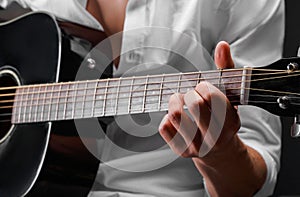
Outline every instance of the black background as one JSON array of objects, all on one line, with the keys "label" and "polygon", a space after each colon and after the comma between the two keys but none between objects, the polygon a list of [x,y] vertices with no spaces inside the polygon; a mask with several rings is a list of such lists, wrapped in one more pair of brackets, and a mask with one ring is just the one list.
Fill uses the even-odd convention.
[{"label": "black background", "polygon": [[[272,196],[300,196],[300,138],[295,139],[290,137],[290,127],[294,120],[290,118],[282,118],[284,127],[282,137],[282,146],[281,169],[278,178],[278,180],[274,195]],[[285,34],[284,57],[297,56],[298,47],[300,46],[300,1],[294,0],[286,0],[286,27]]]}]

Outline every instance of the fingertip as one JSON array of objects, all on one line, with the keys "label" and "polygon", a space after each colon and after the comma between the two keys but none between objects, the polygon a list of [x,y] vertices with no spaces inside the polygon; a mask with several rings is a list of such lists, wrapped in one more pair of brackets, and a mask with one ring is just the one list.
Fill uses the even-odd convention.
[{"label": "fingertip", "polygon": [[216,47],[216,48],[221,47],[229,47],[231,46],[227,43],[229,42],[224,41],[220,41],[220,43],[219,41]]},{"label": "fingertip", "polygon": [[215,48],[215,58],[219,58],[223,56],[222,55],[224,54],[225,51],[226,54],[230,53],[230,45],[225,41],[222,41],[218,42],[218,43]]},{"label": "fingertip", "polygon": [[230,45],[225,41],[220,41],[217,45],[215,49],[215,55],[214,53],[215,60],[215,64],[216,62],[217,67],[222,69],[225,68],[234,68],[234,63],[231,56]]},{"label": "fingertip", "polygon": [[169,144],[169,142],[173,139],[177,132],[176,131],[176,130],[170,121],[168,117],[168,114],[166,114],[162,120],[159,127],[159,132],[161,136],[164,140],[165,142]]}]

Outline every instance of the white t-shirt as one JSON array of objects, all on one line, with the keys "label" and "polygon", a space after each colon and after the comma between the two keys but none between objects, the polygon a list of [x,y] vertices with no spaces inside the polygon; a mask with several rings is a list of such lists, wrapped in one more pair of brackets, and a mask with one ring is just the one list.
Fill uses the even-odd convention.
[{"label": "white t-shirt", "polygon": [[[229,42],[236,67],[253,65],[258,66],[266,65],[280,58],[282,53],[284,32],[284,0],[253,0],[249,1],[239,0],[143,0],[129,0],[127,7],[121,53],[123,54],[118,69],[113,72],[116,77],[127,75],[139,75],[147,73],[158,73],[167,72],[178,71],[183,72],[195,70],[207,70],[215,68],[211,57],[217,43],[222,40]],[[157,128],[163,114],[158,113],[149,115],[115,117],[115,121],[108,126],[107,137],[99,141],[99,151],[102,161],[90,196],[118,196],[122,197],[133,196],[139,197],[162,196],[178,197],[185,196],[206,196],[204,180],[195,167],[191,159],[177,158],[165,144],[157,132]],[[279,168],[281,141],[281,130],[280,119],[259,108],[248,106],[239,106],[239,112],[242,124],[239,135],[243,142],[257,150],[265,160],[268,169],[267,178],[263,187],[256,195],[260,196],[267,196],[271,194],[275,186],[277,173]],[[102,26],[85,10],[86,0],[17,0],[22,6],[37,10],[46,10],[61,18],[102,30]],[[12,0],[0,0],[0,6],[5,7]]]}]

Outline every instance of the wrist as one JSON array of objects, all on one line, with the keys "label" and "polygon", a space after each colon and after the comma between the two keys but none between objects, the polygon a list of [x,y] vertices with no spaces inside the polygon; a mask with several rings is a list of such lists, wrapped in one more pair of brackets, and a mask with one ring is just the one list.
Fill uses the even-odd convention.
[{"label": "wrist", "polygon": [[218,167],[224,168],[225,165],[226,167],[226,163],[231,163],[237,160],[243,159],[243,158],[247,157],[248,152],[247,151],[247,146],[242,142],[238,136],[239,135],[234,135],[230,141],[222,146],[215,146],[208,154],[201,158],[194,158],[194,160],[198,160],[202,165],[212,168],[220,168]]},{"label": "wrist", "polygon": [[245,145],[236,134],[229,143],[221,149],[221,147],[217,148],[220,150],[215,150],[211,152],[202,158],[193,158],[193,160],[200,173],[201,173],[206,181],[207,188],[210,194],[214,196],[218,196],[222,193],[222,196],[251,196],[261,188],[263,184],[266,177],[266,167],[264,161],[260,155],[253,149]]}]

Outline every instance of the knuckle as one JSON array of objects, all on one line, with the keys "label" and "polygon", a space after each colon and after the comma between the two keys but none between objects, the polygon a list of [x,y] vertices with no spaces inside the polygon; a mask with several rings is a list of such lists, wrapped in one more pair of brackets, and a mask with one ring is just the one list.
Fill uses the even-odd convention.
[{"label": "knuckle", "polygon": [[198,152],[197,147],[195,144],[191,144],[190,148],[189,146],[190,151],[190,155],[196,155],[194,154]]},{"label": "knuckle", "polygon": [[209,82],[203,81],[200,82],[200,84],[199,82],[195,88],[198,92],[199,91],[207,90],[209,85]]},{"label": "knuckle", "polygon": [[158,130],[161,135],[164,135],[167,130],[168,130],[168,126],[165,124],[161,124],[163,125],[160,125]]},{"label": "knuckle", "polygon": [[198,156],[197,151],[196,151],[192,149],[191,148],[190,146],[188,149],[186,149],[182,154],[181,152],[181,157],[185,158],[189,158],[196,157]]},{"label": "knuckle", "polygon": [[194,109],[192,108],[198,109],[201,104],[202,106],[203,100],[199,94],[194,90],[192,90],[188,92],[184,95],[184,99],[185,103],[189,109]]},{"label": "knuckle", "polygon": [[188,104],[191,105],[189,107],[194,109],[198,109],[203,103],[201,99],[197,99],[196,101],[196,99],[190,102],[192,103]]},{"label": "knuckle", "polygon": [[195,88],[195,90],[202,96],[200,97],[206,98],[211,91],[210,92],[209,83],[207,82],[202,82],[198,84]]},{"label": "knuckle", "polygon": [[190,158],[191,157],[189,151],[187,150],[180,154],[181,157],[186,158]]},{"label": "knuckle", "polygon": [[197,154],[199,150],[197,149],[199,149],[197,145],[193,144],[190,146],[190,154],[189,152],[190,156],[192,156],[193,157],[199,155]]},{"label": "knuckle", "polygon": [[158,131],[161,133],[159,134],[165,135],[166,133],[171,131],[172,129],[172,127],[170,123],[168,122],[169,123],[164,123],[160,125]]},{"label": "knuckle", "polygon": [[168,114],[170,118],[170,121],[173,122],[179,122],[181,120],[182,110],[178,109],[171,111],[169,111],[169,114]]},{"label": "knuckle", "polygon": [[175,93],[171,95],[169,99],[169,105],[177,104],[180,103],[182,95],[179,93]]}]

